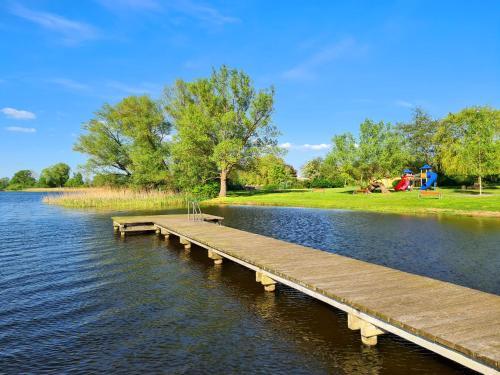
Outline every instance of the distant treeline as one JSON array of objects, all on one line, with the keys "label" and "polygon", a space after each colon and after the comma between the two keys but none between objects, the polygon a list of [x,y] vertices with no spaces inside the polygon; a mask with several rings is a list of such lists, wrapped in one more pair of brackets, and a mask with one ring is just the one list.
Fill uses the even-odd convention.
[{"label": "distant treeline", "polygon": [[0,190],[19,190],[36,187],[42,188],[63,187],[82,187],[86,185],[84,181],[82,173],[78,172],[74,173],[70,178],[70,166],[64,163],[58,163],[54,165],[43,169],[38,179],[33,171],[29,170],[21,170],[17,172],[9,179],[8,177],[0,178]]},{"label": "distant treeline", "polygon": [[256,91],[249,76],[242,71],[223,66],[208,77],[188,82],[179,79],[172,87],[166,87],[162,96],[157,100],[144,96],[129,96],[114,105],[104,104],[83,127],[83,132],[74,145],[74,150],[87,155],[89,160],[80,170],[88,177],[85,183],[81,172],[76,173],[70,178],[69,166],[62,163],[44,169],[37,180],[32,172],[25,170],[17,172],[11,180],[1,179],[0,188],[18,189],[35,186],[117,186],[148,190],[189,191],[205,196],[226,195],[227,188],[240,189],[249,185],[274,189],[300,187],[335,187],[350,184],[365,184],[370,180],[401,175],[402,169],[411,168],[416,171],[424,164],[431,164],[444,182],[455,183],[476,178],[480,185],[485,177],[495,182],[500,172],[500,111],[490,107],[469,107],[440,119],[433,119],[420,108],[415,109],[412,121],[394,125],[382,121],[377,122],[367,119],[360,126],[358,137],[348,132],[332,138],[332,148],[326,157],[313,159],[302,167],[302,174],[307,180],[297,179],[297,171],[283,161],[284,150],[277,146],[278,129],[273,125],[272,116],[274,109],[274,87]]},{"label": "distant treeline", "polygon": [[475,179],[480,187],[484,177],[493,182],[497,182],[500,172],[500,111],[489,107],[469,107],[440,119],[433,119],[420,108],[415,108],[411,122],[393,125],[382,121],[377,122],[367,119],[360,125],[358,138],[350,133],[335,135],[332,140],[332,149],[325,158],[317,158],[310,161],[302,167],[303,175],[312,180],[313,185],[330,186],[343,186],[349,184],[363,184],[375,179],[399,176],[407,167],[417,173],[424,164],[430,164],[440,175],[440,182],[449,185],[471,183]]}]

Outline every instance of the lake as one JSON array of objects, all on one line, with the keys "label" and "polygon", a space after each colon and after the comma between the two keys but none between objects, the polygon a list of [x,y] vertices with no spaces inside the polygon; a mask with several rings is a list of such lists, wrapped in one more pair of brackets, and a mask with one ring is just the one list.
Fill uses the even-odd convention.
[{"label": "lake", "polygon": [[[203,250],[194,248],[188,256],[176,241],[166,242],[153,235],[132,235],[123,240],[113,233],[110,216],[124,212],[106,213],[81,210],[71,210],[41,204],[42,193],[0,193],[0,373],[83,373],[102,372],[125,373],[259,373],[336,374],[454,374],[469,373],[467,369],[392,335],[381,335],[377,347],[366,347],[361,344],[358,331],[348,331],[346,314],[280,284],[275,293],[265,293],[252,272],[229,261],[216,268]],[[497,219],[452,217],[422,217],[314,209],[230,206],[206,208],[206,212],[225,216],[225,225],[490,292],[500,295],[500,223]]]}]

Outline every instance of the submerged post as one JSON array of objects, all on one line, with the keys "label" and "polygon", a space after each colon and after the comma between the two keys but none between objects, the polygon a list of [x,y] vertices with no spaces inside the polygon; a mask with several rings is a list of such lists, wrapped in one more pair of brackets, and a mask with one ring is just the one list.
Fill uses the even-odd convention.
[{"label": "submerged post", "polygon": [[377,336],[386,333],[374,325],[352,314],[348,314],[348,328],[352,330],[360,330],[362,343],[369,346],[377,345]]},{"label": "submerged post", "polygon": [[185,250],[187,250],[191,248],[191,242],[185,238],[183,237],[180,238],[180,243],[184,245]]},{"label": "submerged post", "polygon": [[275,289],[276,281],[272,279],[266,275],[258,271],[256,271],[256,281],[261,283],[264,287],[265,292],[266,291],[271,292],[275,291]]},{"label": "submerged post", "polygon": [[209,258],[214,260],[214,264],[219,265],[223,263],[223,257],[216,253],[211,250],[208,250],[208,256]]}]

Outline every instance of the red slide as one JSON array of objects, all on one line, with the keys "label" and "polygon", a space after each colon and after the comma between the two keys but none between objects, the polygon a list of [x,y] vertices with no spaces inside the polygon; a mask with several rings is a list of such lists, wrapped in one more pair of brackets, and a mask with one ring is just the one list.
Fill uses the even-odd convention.
[{"label": "red slide", "polygon": [[394,189],[396,190],[394,191],[404,191],[407,189],[410,182],[409,178],[405,177],[402,177],[400,181],[396,186]]}]

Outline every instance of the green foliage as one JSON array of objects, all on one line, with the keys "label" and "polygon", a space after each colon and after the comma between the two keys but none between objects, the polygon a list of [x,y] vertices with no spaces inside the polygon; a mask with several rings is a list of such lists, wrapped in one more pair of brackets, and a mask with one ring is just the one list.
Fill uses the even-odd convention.
[{"label": "green foliage", "polygon": [[420,107],[414,109],[411,122],[398,124],[397,127],[400,133],[407,141],[412,154],[412,167],[417,168],[425,164],[436,166],[437,162],[436,157],[437,145],[435,136],[439,125],[439,121],[434,119]]},{"label": "green foliage", "polygon": [[68,180],[65,184],[66,187],[81,187],[85,185],[82,174],[79,172],[77,172],[69,179]]},{"label": "green foliage", "polygon": [[290,188],[296,179],[296,172],[294,168],[286,164],[283,159],[275,155],[264,155],[266,156],[256,158],[251,165],[247,166],[247,170],[238,172],[238,180],[242,185],[246,185],[270,187],[274,190],[279,189],[285,189]]},{"label": "green foliage", "polygon": [[165,107],[173,122],[177,132],[172,150],[176,180],[183,186],[203,183],[218,177],[221,184],[220,195],[225,196],[228,175],[235,169],[246,165],[254,158],[264,153],[272,151],[272,147],[276,145],[277,130],[271,123],[274,99],[274,88],[256,92],[249,76],[244,72],[222,66],[218,71],[214,70],[210,78],[202,78],[190,83],[179,80],[174,87],[165,92]]},{"label": "green foliage", "polygon": [[345,133],[340,135],[335,135],[332,139],[332,149],[328,154],[320,170],[321,174],[317,177],[327,180],[334,181],[343,180],[344,184],[339,186],[345,185],[358,178],[359,174],[358,166],[359,164],[358,158],[359,158],[358,146],[354,137],[351,133]]},{"label": "green foliage", "polygon": [[411,154],[409,146],[401,133],[389,123],[380,122],[376,123],[368,119],[360,125],[359,140],[350,133],[335,135],[332,139],[332,148],[322,163],[317,159],[305,165],[309,168],[314,167],[314,178],[329,181],[330,186],[341,187],[356,181],[360,182],[389,177],[400,173],[403,168],[407,166],[411,159]]},{"label": "green foliage", "polygon": [[315,178],[319,178],[321,175],[321,170],[323,163],[323,159],[319,157],[318,157],[309,161],[305,164],[303,165],[301,169],[303,177],[310,178],[308,179],[314,180]]},{"label": "green foliage", "polygon": [[469,175],[477,177],[481,192],[482,186],[482,176],[500,174],[500,111],[489,107],[470,107],[454,114],[450,113],[446,118],[441,121],[436,137],[439,143],[439,161],[444,171],[449,174]]},{"label": "green foliage", "polygon": [[20,190],[31,187],[35,186],[36,180],[32,171],[28,170],[21,170],[16,172],[10,181],[8,188],[10,190]]},{"label": "green foliage", "polygon": [[340,187],[331,181],[331,180],[324,178],[319,177],[312,180],[311,181],[309,186],[312,188],[325,188]]},{"label": "green foliage", "polygon": [[411,154],[404,139],[390,124],[382,122],[376,123],[367,119],[360,126],[359,149],[359,167],[361,174],[361,180],[367,180],[384,178],[399,174],[404,167],[407,166],[411,158]]},{"label": "green foliage", "polygon": [[92,186],[97,187],[124,187],[128,185],[129,181],[128,176],[121,174],[105,173],[101,173],[95,175],[92,182]]},{"label": "green foliage", "polygon": [[5,190],[9,184],[10,181],[8,177],[3,177],[5,178],[0,178],[0,190]]},{"label": "green foliage", "polygon": [[[85,134],[81,135],[74,147],[75,150],[86,154],[90,156],[87,163],[87,169],[93,173],[102,174],[121,174],[128,177],[129,182],[137,186],[151,188],[165,185],[169,183],[169,167],[167,162],[169,155],[169,144],[167,140],[171,127],[167,121],[160,105],[147,96],[131,96],[124,99],[114,106],[106,104],[96,113],[94,118],[84,125]],[[108,179],[106,183],[112,181]]]},{"label": "green foliage", "polygon": [[69,178],[70,167],[64,163],[58,163],[54,165],[49,167],[42,170],[39,180],[39,186],[44,187],[61,187],[65,185]]},{"label": "green foliage", "polygon": [[219,191],[220,187],[218,182],[211,182],[204,184],[195,186],[192,190],[192,195],[197,199],[201,200],[210,199],[218,196]]}]

